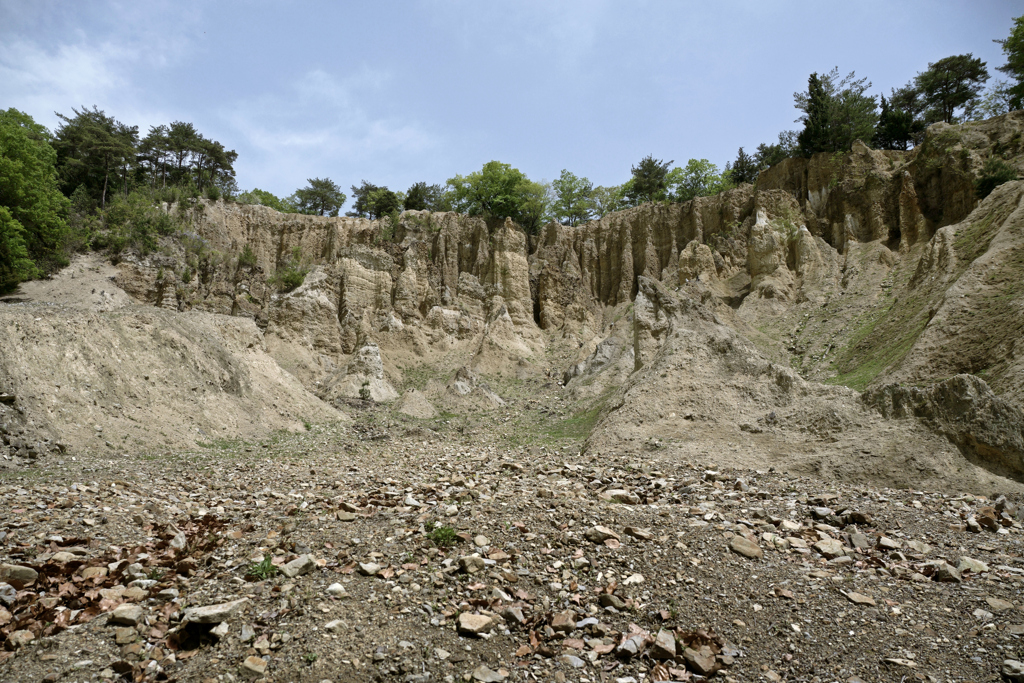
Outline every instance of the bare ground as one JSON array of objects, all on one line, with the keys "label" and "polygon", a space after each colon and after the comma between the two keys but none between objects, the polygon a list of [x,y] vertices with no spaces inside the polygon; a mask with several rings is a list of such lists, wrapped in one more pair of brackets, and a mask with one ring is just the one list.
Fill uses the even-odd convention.
[{"label": "bare ground", "polygon": [[[223,441],[206,449],[117,459],[97,454],[46,458],[33,470],[3,475],[0,537],[2,560],[41,572],[0,615],[6,640],[0,678],[11,680],[80,680],[120,676],[148,680],[568,680],[572,681],[699,680],[702,662],[726,680],[997,680],[1003,660],[1023,656],[1021,525],[1009,513],[1001,524],[986,517],[991,500],[951,490],[912,491],[823,482],[762,467],[720,468],[717,456],[657,449],[638,455],[580,454],[579,423],[556,387],[526,382],[503,390],[510,406],[484,415],[413,420],[378,407],[352,405],[355,424],[320,423],[305,432],[252,441]],[[219,639],[208,632],[212,625],[183,624],[184,609],[246,598]],[[264,556],[277,566],[306,555],[315,560],[304,575],[255,577],[250,571]],[[140,622],[132,627],[112,623],[113,606],[125,603],[141,606]],[[482,614],[488,637],[459,635],[459,614]],[[729,549],[744,536],[764,558],[747,558]],[[660,631],[680,645],[674,659],[654,642]],[[595,544],[586,533],[600,524],[619,538]],[[28,628],[35,637],[21,648],[12,644],[12,633]],[[952,574],[940,561],[965,568],[964,556],[985,563]],[[459,533],[450,547],[433,527]],[[474,573],[462,570],[458,559],[475,554],[485,561],[467,560]],[[333,597],[327,587],[338,582],[348,597]],[[619,649],[633,635],[636,654]],[[186,541],[179,550],[169,545],[179,532]],[[971,533],[967,522],[992,525]]]}]

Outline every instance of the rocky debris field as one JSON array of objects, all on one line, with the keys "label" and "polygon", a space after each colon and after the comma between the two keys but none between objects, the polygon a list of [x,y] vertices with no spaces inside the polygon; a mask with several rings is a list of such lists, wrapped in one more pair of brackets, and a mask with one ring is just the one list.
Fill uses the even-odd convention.
[{"label": "rocky debris field", "polygon": [[[360,413],[354,426],[324,424],[257,442],[215,442],[202,451],[120,456],[73,454],[47,456],[33,469],[5,471],[0,486],[0,679],[13,681],[158,680],[199,681],[701,681],[907,681],[1024,680],[1023,529],[1016,501],[1004,498],[841,485],[771,471],[714,469],[713,462],[682,461],[659,449],[644,456],[580,455],[580,441],[571,437],[524,440],[506,421],[507,431],[473,428],[449,419],[415,422],[373,407]],[[536,396],[520,406],[561,421],[559,399]],[[486,418],[496,423],[514,414],[515,406]],[[527,409],[521,425],[541,423]]]}]

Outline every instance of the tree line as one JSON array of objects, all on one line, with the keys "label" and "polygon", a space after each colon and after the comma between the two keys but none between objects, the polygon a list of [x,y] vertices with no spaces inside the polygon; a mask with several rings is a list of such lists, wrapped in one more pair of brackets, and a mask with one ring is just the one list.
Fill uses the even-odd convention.
[{"label": "tree line", "polygon": [[[930,64],[903,87],[892,89],[889,96],[867,94],[873,84],[853,72],[841,78],[838,68],[809,75],[807,90],[793,94],[802,129],[782,131],[775,142],[759,144],[752,155],[740,146],[736,158],[721,168],[706,159],[690,159],[680,167],[648,155],[631,168],[631,177],[621,185],[595,187],[591,181],[564,168],[554,181],[533,181],[517,169],[498,161],[487,162],[479,171],[451,178],[443,185],[418,182],[403,193],[365,181],[351,188],[354,205],[347,215],[379,218],[403,209],[446,211],[511,218],[531,233],[549,220],[574,225],[646,202],[661,201],[678,202],[716,194],[744,183],[753,183],[761,171],[789,157],[849,151],[857,139],[878,149],[907,150],[921,143],[927,126],[936,122],[958,123],[992,117],[1024,106],[1024,17],[1017,17],[1008,39],[998,40],[1008,61],[997,69],[1011,77],[984,88],[990,77],[986,63],[970,54],[954,55]],[[329,215],[337,215],[347,198],[329,179],[310,179],[310,185],[284,201],[256,189],[250,199],[284,210],[307,212],[311,205],[303,197],[306,192],[321,197],[319,207],[330,206]]]},{"label": "tree line", "polygon": [[[720,167],[706,159],[690,159],[679,167],[649,154],[630,168],[630,177],[620,185],[599,186],[565,168],[550,182],[533,180],[509,164],[495,160],[466,175],[458,174],[442,183],[417,182],[402,192],[364,180],[350,187],[352,204],[346,215],[380,219],[407,210],[451,211],[513,220],[531,234],[552,219],[571,226],[646,202],[681,202],[756,181],[760,172],[789,157],[848,151],[856,139],[880,149],[907,150],[921,143],[926,126],[940,121],[955,123],[986,118],[1024,107],[1024,16],[1014,19],[1009,38],[998,40],[1007,63],[996,68],[1009,78],[986,85],[990,78],[986,63],[970,54],[951,56],[929,64],[903,87],[892,89],[888,97],[868,94],[873,84],[853,72],[842,78],[838,69],[810,74],[806,91],[793,93],[801,130],[783,130],[773,142],[759,144],[751,155],[740,146],[736,158]],[[156,248],[158,236],[174,233],[176,222],[157,205],[178,203],[179,209],[200,197],[263,205],[285,212],[337,217],[350,197],[330,178],[314,178],[283,199],[258,188],[241,192],[234,178],[237,153],[198,131],[193,124],[179,121],[153,127],[144,135],[95,107],[57,115],[60,122],[52,133],[15,108],[0,112],[0,293],[66,264],[70,253],[83,248],[136,249],[143,254]],[[995,158],[978,195],[1017,175],[1009,165]]]}]

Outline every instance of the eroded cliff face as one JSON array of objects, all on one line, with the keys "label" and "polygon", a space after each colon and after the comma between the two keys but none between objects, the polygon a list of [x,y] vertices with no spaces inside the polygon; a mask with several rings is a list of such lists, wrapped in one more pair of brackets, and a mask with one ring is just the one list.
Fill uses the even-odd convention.
[{"label": "eroded cliff face", "polygon": [[[194,309],[253,317],[264,330],[270,352],[309,387],[338,371],[366,342],[379,344],[386,372],[397,372],[391,360],[399,357],[435,361],[454,352],[467,354],[487,372],[530,360],[553,339],[578,347],[582,361],[604,338],[636,296],[639,276],[678,286],[700,279],[768,355],[790,362],[809,379],[838,379],[860,389],[898,370],[919,335],[929,323],[898,316],[881,327],[898,327],[902,357],[874,358],[865,372],[857,348],[879,341],[861,329],[901,312],[891,300],[903,288],[945,278],[925,299],[944,297],[954,225],[983,223],[989,213],[975,214],[974,181],[985,159],[994,153],[1019,161],[1024,114],[1016,113],[977,124],[931,127],[922,146],[910,152],[878,152],[858,143],[850,154],[787,160],[761,174],[757,184],[683,204],[645,205],[575,227],[550,223],[531,239],[511,223],[445,213],[405,212],[396,227],[361,219],[280,214],[264,207],[208,202],[195,222],[196,237],[176,254],[122,265],[118,283],[138,300],[180,310]],[[279,294],[268,280],[298,255],[310,270],[302,287]],[[917,354],[914,379],[927,382],[927,354]],[[943,372],[983,372],[985,362],[974,360]],[[1001,384],[1017,398],[1018,378]],[[1009,338],[1000,358],[1015,354]],[[238,263],[244,247],[251,251],[251,260]],[[907,275],[923,269],[940,273]]]},{"label": "eroded cliff face", "polygon": [[[169,245],[162,255],[120,262],[116,282],[138,302],[181,311],[195,310],[254,319],[270,355],[309,390],[335,404],[367,390],[376,401],[398,399],[410,376],[427,367],[434,378],[415,399],[490,410],[502,400],[479,377],[559,377],[578,401],[602,401],[619,391],[648,393],[672,402],[680,390],[649,372],[650,364],[684,367],[665,359],[665,331],[643,321],[659,320],[643,285],[691,297],[721,325],[751,344],[760,358],[803,382],[841,384],[860,391],[898,381],[928,385],[963,372],[980,376],[1008,405],[1024,406],[1021,293],[1024,182],[1009,182],[979,203],[973,186],[986,159],[997,154],[1020,166],[1024,112],[979,123],[929,128],[924,144],[910,152],[877,152],[859,143],[847,154],[791,159],[763,172],[757,183],[682,204],[647,204],[574,227],[551,223],[529,238],[514,223],[446,213],[405,212],[397,222],[280,214],[264,207],[209,202],[193,214],[193,234]],[[297,265],[308,271],[301,286],[279,292],[279,276]],[[720,392],[720,385],[693,377],[686,386],[697,392]],[[856,397],[815,389],[817,400],[843,402]],[[706,336],[709,344],[735,345],[717,333]],[[634,439],[622,426],[601,432]],[[704,357],[673,342],[674,352]]]}]

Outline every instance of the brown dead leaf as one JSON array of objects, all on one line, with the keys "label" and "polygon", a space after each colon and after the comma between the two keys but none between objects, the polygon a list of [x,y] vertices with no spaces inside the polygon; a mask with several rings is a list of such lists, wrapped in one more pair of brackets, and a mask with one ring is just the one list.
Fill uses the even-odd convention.
[{"label": "brown dead leaf", "polygon": [[658,682],[665,682],[670,681],[672,677],[667,667],[662,664],[657,664],[650,670],[650,680]]},{"label": "brown dead leaf", "polygon": [[89,607],[80,612],[76,621],[81,624],[87,623],[100,614],[100,610],[95,607]]}]

